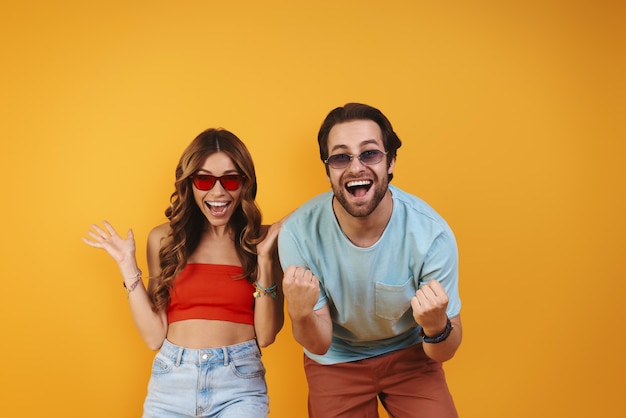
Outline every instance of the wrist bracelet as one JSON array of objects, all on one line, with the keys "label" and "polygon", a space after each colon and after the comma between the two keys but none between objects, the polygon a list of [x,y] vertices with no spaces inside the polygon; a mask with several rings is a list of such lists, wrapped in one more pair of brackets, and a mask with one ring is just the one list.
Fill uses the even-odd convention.
[{"label": "wrist bracelet", "polygon": [[127,286],[125,280],[123,281],[123,285],[126,290],[128,295],[134,290],[141,281],[142,272],[139,268],[137,274],[133,277],[135,280],[131,285]]},{"label": "wrist bracelet", "polygon": [[428,337],[424,332],[423,327],[418,334],[423,338],[423,342],[433,344],[439,343],[447,339],[451,332],[453,328],[453,326],[449,318],[447,318],[447,322],[445,327],[443,331],[439,335],[432,337]]},{"label": "wrist bracelet", "polygon": [[275,284],[267,288],[265,288],[259,285],[258,281],[255,281],[254,285],[255,285],[256,290],[253,294],[254,298],[259,298],[259,297],[268,295],[275,299],[276,295],[277,284]]}]

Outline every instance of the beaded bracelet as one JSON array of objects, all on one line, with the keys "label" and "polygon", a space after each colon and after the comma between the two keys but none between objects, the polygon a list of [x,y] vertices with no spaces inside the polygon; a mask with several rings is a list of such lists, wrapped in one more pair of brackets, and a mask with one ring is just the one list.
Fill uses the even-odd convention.
[{"label": "beaded bracelet", "polygon": [[125,280],[123,281],[123,285],[127,292],[127,297],[132,291],[136,290],[135,289],[141,281],[142,272],[139,268],[138,271],[134,277],[133,277],[135,280],[131,285],[127,286]]},{"label": "beaded bracelet", "polygon": [[424,333],[423,328],[420,330],[419,335],[423,338],[423,342],[433,344],[439,343],[447,339],[453,329],[453,325],[448,317],[446,325],[443,331],[438,335],[434,337],[429,337]]},{"label": "beaded bracelet", "polygon": [[259,298],[259,297],[268,295],[275,299],[276,295],[277,284],[275,284],[267,288],[265,288],[259,285],[258,281],[255,281],[254,285],[255,285],[256,290],[253,294],[254,298]]}]

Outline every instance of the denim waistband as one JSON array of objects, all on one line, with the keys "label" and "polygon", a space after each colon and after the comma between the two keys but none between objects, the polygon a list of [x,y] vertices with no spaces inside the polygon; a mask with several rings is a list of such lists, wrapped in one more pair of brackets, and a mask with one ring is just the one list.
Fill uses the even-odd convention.
[{"label": "denim waistband", "polygon": [[260,356],[261,353],[256,340],[250,340],[238,344],[216,348],[196,349],[190,349],[173,344],[166,339],[160,349],[160,353],[168,358],[178,366],[182,363],[190,363],[198,365],[212,363],[222,363],[226,366],[230,360],[256,355]]}]

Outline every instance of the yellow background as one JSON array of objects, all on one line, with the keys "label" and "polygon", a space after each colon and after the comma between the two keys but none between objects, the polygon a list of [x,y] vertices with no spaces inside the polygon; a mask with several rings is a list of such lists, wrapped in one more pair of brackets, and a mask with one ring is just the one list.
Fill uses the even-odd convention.
[{"label": "yellow background", "polygon": [[[8,417],[139,417],[154,353],[145,348],[132,323],[117,267],[105,253],[86,246],[80,240],[91,223],[108,219],[123,233],[132,226],[137,238],[140,265],[145,268],[145,242],[149,228],[161,222],[173,185],[175,165],[185,146],[204,128],[220,126],[233,131],[247,143],[255,159],[260,185],[258,199],[268,224],[328,187],[317,152],[316,132],[328,110],[352,100],[373,104],[389,117],[404,143],[398,154],[394,184],[424,198],[448,220],[458,237],[465,339],[456,357],[445,368],[461,417],[624,417],[624,330],[626,174],[624,55],[625,3],[616,1],[470,1],[466,2],[318,0],[314,2],[268,1],[6,1],[0,5],[1,81],[2,287],[0,294],[1,415]],[[271,417],[306,417],[306,390],[299,347],[293,342],[288,322],[275,344],[264,351],[271,401]]]}]

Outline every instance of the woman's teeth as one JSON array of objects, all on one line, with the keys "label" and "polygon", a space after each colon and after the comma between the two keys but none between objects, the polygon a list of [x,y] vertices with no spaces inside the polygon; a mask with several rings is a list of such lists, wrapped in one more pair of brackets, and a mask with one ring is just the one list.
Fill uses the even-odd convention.
[{"label": "woman's teeth", "polygon": [[227,206],[228,206],[229,202],[206,202],[206,203],[212,213],[221,213],[225,211]]}]

